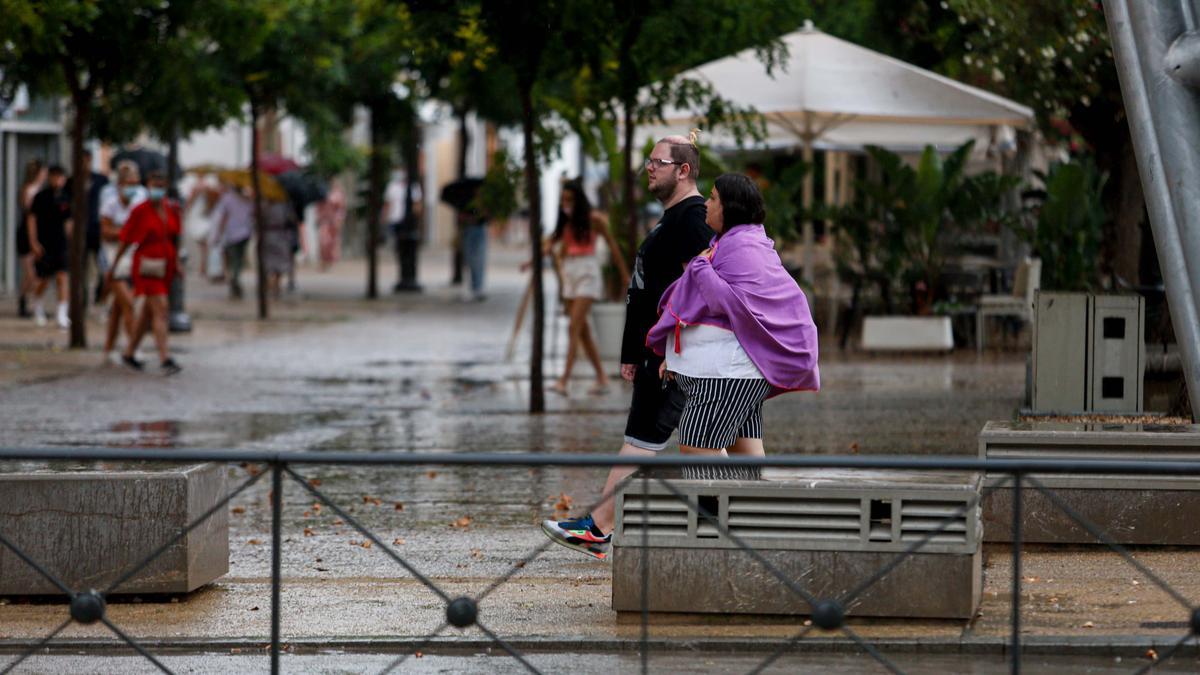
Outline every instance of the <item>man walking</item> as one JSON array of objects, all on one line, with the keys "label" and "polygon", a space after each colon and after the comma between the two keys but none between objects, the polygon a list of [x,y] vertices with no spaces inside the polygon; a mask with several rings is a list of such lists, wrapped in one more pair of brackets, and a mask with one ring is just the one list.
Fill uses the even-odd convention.
[{"label": "man walking", "polygon": [[56,321],[60,328],[70,328],[67,303],[68,283],[67,265],[68,259],[68,244],[72,223],[70,219],[70,196],[66,188],[68,179],[62,166],[54,165],[49,168],[47,185],[34,198],[26,223],[31,244],[37,280],[33,290],[35,320],[40,327],[46,325],[47,319],[41,298],[51,279],[55,280],[57,295]]},{"label": "man walking", "polygon": [[[649,457],[665,448],[679,421],[684,398],[674,382],[662,380],[658,374],[662,359],[645,346],[646,335],[658,318],[658,304],[666,288],[680,277],[687,263],[709,246],[713,233],[706,224],[705,200],[697,190],[696,181],[699,174],[699,153],[693,138],[670,136],[659,141],[645,162],[649,190],[664,206],[664,214],[639,247],[627,296],[627,309],[621,356],[621,375],[633,384],[634,389],[620,456]],[[542,530],[555,542],[600,559],[607,558],[615,516],[614,492],[618,484],[634,471],[634,467],[616,466],[610,471],[604,490],[604,499],[593,512],[582,517],[563,521],[543,521]]]}]

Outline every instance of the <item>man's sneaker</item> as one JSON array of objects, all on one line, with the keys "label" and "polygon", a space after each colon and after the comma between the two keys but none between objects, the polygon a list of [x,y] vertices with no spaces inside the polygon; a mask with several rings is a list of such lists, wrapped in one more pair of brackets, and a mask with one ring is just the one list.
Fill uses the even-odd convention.
[{"label": "man's sneaker", "polygon": [[607,559],[611,541],[611,534],[605,535],[596,527],[590,514],[579,518],[561,521],[547,520],[542,522],[541,529],[553,541],[567,547],[601,560]]},{"label": "man's sneaker", "polygon": [[143,370],[144,366],[142,362],[132,356],[128,356],[122,355],[122,362],[128,367],[139,372]]},{"label": "man's sneaker", "polygon": [[69,318],[68,307],[67,303],[59,303],[56,310],[56,322],[59,327],[63,329],[66,329],[70,327],[71,323]]},{"label": "man's sneaker", "polygon": [[181,372],[182,368],[171,357],[161,362],[160,367],[164,375],[169,376]]},{"label": "man's sneaker", "polygon": [[36,325],[40,327],[46,326],[47,322],[47,318],[44,307],[39,303],[34,304],[34,320]]}]

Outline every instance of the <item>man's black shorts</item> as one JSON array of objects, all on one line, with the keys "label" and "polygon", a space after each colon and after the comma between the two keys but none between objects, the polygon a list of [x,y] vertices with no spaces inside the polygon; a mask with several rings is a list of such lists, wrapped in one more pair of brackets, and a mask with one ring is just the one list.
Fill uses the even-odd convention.
[{"label": "man's black shorts", "polygon": [[50,278],[61,272],[67,272],[68,268],[68,263],[66,251],[53,251],[47,250],[44,255],[35,261],[35,272],[38,277],[44,279]]},{"label": "man's black shorts", "polygon": [[658,370],[662,360],[655,358],[646,360],[639,364],[634,379],[632,400],[624,436],[624,442],[646,450],[657,451],[664,449],[678,426],[686,397],[673,380],[665,382],[659,378]]}]

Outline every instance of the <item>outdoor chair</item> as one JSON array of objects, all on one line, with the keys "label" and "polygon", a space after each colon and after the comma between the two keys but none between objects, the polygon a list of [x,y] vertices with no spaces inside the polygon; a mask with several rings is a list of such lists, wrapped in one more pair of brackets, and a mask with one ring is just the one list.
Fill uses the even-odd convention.
[{"label": "outdoor chair", "polygon": [[977,353],[982,354],[984,347],[988,317],[1015,317],[1025,322],[1031,321],[1035,294],[1040,285],[1041,260],[1037,258],[1025,258],[1017,267],[1012,294],[984,294],[979,297],[976,313],[976,339]]}]

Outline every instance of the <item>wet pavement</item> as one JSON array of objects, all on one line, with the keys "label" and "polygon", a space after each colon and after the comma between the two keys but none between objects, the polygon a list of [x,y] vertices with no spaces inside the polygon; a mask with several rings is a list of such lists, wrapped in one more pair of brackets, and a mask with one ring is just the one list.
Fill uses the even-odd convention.
[{"label": "wet pavement", "polygon": [[[548,396],[547,414],[527,415],[527,361],[502,358],[524,281],[516,271],[519,253],[500,250],[494,255],[487,302],[463,304],[446,284],[445,252],[425,257],[423,294],[361,300],[362,265],[346,262],[327,274],[301,274],[301,292],[277,304],[271,322],[255,321],[252,302],[228,303],[221,288],[199,283],[189,294],[196,331],[172,339],[184,372],[171,378],[102,365],[99,351],[62,352],[63,334],[0,316],[0,436],[6,446],[87,446],[340,451],[614,453],[619,446],[631,389],[617,379],[603,395],[589,395],[590,369],[581,364],[571,397]],[[479,592],[534,553],[512,578],[481,604],[481,615],[498,634],[535,640],[618,645],[637,639],[641,627],[609,610],[610,567],[548,544],[535,523],[556,513],[555,504],[574,503],[573,512],[599,498],[603,468],[351,467],[296,468],[452,597]],[[1024,387],[1024,355],[997,351],[978,359],[971,349],[942,357],[880,357],[839,353],[829,346],[822,359],[823,391],[775,398],[765,405],[765,443],[770,454],[821,453],[974,455],[984,421],[1013,418]],[[419,640],[444,621],[444,603],[328,508],[317,509],[312,496],[293,483],[284,489],[283,634],[296,641],[343,638]],[[1139,637],[1164,643],[1183,633],[1186,613],[1113,554],[1080,547],[1072,550],[1031,549],[1024,560],[1029,634],[1090,639]],[[267,481],[261,481],[232,503],[230,573],[215,584],[180,598],[124,598],[110,606],[110,617],[132,635],[168,641],[205,638],[260,639],[269,633],[269,513]],[[974,621],[858,620],[853,625],[863,636],[956,645],[962,640],[1003,638],[1008,630],[1010,557],[1002,546],[986,548],[983,613]],[[795,634],[802,619],[654,616],[653,638],[689,642],[731,638],[776,641]],[[0,638],[38,638],[62,620],[62,605],[19,599],[0,602]],[[1200,558],[1189,551],[1153,549],[1136,554],[1190,597],[1200,597],[1200,583],[1189,572]],[[377,656],[288,655],[296,671],[357,672],[387,661]],[[497,656],[445,655],[407,663],[416,672],[511,668],[515,663]],[[99,666],[62,656],[35,662],[33,672],[99,668],[99,672],[130,672],[116,656]],[[1000,672],[1003,663],[946,656],[948,662],[922,662],[922,672]],[[177,656],[183,672],[241,671],[242,656],[226,653],[218,659]],[[551,322],[549,375],[560,370],[565,321]],[[625,655],[602,655],[582,669],[599,671],[636,664]],[[698,656],[673,656],[660,661],[665,671],[696,669]],[[724,655],[704,668],[746,670],[754,661]],[[104,628],[73,626],[63,636],[83,640],[108,636]],[[830,656],[823,672],[859,672],[858,667]],[[547,670],[581,669],[553,654],[543,654]],[[259,468],[230,466],[231,487]],[[1110,673],[1111,659],[1077,664]]]}]

